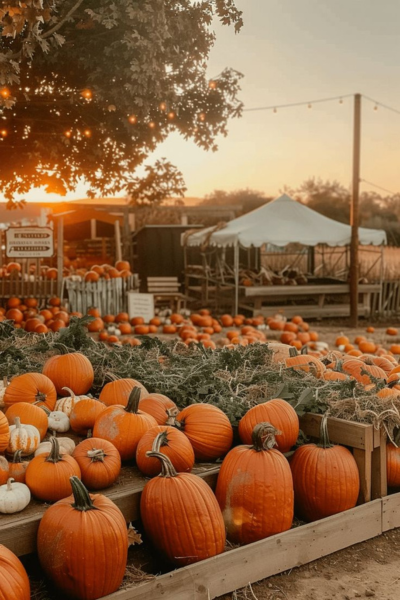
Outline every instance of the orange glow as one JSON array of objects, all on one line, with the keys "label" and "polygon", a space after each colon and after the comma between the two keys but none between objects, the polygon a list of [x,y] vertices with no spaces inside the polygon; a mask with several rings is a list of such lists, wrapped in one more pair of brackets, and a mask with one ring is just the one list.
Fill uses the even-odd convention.
[{"label": "orange glow", "polygon": [[91,100],[93,96],[92,91],[89,89],[87,88],[83,90],[82,89],[81,96],[87,100]]},{"label": "orange glow", "polygon": [[149,122],[149,127],[153,129],[156,127],[156,123],[154,121],[150,121],[152,122]]},{"label": "orange glow", "polygon": [[72,131],[68,130],[69,131],[65,131],[64,135],[68,138],[71,138],[72,136]]},{"label": "orange glow", "polygon": [[134,115],[130,115],[128,118],[129,123],[134,124],[138,123],[137,122],[137,117]]},{"label": "orange glow", "polygon": [[216,89],[217,87],[217,82],[215,81],[210,81],[209,84],[209,88],[212,89]]},{"label": "orange glow", "polygon": [[93,135],[92,134],[91,130],[87,129],[85,130],[84,131],[84,136],[88,138],[89,138]]},{"label": "orange glow", "polygon": [[168,113],[168,119],[173,120],[175,117],[176,116],[174,112],[172,111]]},{"label": "orange glow", "polygon": [[0,94],[2,98],[6,99],[10,97],[11,93],[10,89],[6,87],[4,87],[0,89]]},{"label": "orange glow", "polygon": [[0,136],[3,138],[7,137],[8,133],[9,132],[5,129],[4,129],[0,131]]},{"label": "orange glow", "polygon": [[160,110],[165,111],[167,108],[167,106],[165,102],[162,102],[160,105]]},{"label": "orange glow", "polygon": [[199,120],[204,122],[206,118],[206,117],[205,113],[200,113],[199,116]]}]

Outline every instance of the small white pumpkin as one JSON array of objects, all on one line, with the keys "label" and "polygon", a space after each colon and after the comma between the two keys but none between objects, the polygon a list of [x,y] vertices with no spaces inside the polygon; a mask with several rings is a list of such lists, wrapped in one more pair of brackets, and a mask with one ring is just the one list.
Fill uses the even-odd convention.
[{"label": "small white pumpkin", "polygon": [[10,438],[7,450],[8,453],[13,454],[18,450],[22,450],[22,456],[28,456],[34,453],[38,447],[40,442],[40,434],[37,428],[32,425],[25,424],[21,424],[19,417],[15,417],[14,424],[10,426]]},{"label": "small white pumpkin", "polygon": [[11,514],[22,511],[29,503],[31,498],[31,494],[28,486],[22,483],[15,482],[13,478],[9,478],[6,484],[0,486],[0,513],[5,514]]},{"label": "small white pumpkin", "polygon": [[56,403],[55,407],[55,411],[60,411],[65,413],[69,418],[72,410],[76,403],[83,399],[87,399],[90,397],[85,395],[76,396],[72,390],[66,386],[61,389],[67,390],[70,394],[70,396],[60,398]]},{"label": "small white pumpkin", "polygon": [[48,430],[62,433],[68,431],[70,427],[70,420],[68,415],[61,411],[57,410],[52,412],[48,415]]},{"label": "small white pumpkin", "polygon": [[[75,442],[69,438],[65,437],[57,437],[59,444],[60,450],[60,454],[67,454],[72,455],[75,448]],[[45,453],[49,453],[51,449],[51,442],[47,441],[41,443],[35,452],[35,456]]]}]

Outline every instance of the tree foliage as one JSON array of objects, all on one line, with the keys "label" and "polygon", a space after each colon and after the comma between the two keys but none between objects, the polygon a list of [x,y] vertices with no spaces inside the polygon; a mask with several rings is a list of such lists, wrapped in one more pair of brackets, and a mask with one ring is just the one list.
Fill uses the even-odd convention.
[{"label": "tree foliage", "polygon": [[[216,38],[212,28],[214,17],[239,31],[243,20],[233,0],[117,0],[0,0],[0,184],[5,195],[11,202],[15,194],[25,194],[30,188],[45,185],[47,191],[62,194],[74,189],[81,178],[85,178],[90,187],[89,195],[116,193],[136,185],[135,171],[173,129],[206,150],[216,150],[215,139],[218,134],[226,135],[228,118],[240,116],[242,105],[238,98],[240,74],[228,67],[210,82],[206,74],[207,58]],[[164,172],[173,181],[176,175],[166,162]]]},{"label": "tree foliage", "polygon": [[272,200],[272,197],[268,197],[262,192],[246,188],[244,189],[240,189],[229,192],[222,190],[215,190],[211,193],[205,196],[205,199],[200,203],[204,205],[221,206],[240,206],[242,214],[255,209]]}]

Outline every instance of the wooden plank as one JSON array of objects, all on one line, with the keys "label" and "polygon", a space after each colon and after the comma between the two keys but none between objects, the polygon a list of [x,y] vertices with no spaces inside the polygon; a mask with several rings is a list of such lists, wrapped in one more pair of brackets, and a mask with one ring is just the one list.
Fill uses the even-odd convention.
[{"label": "wooden plank", "polygon": [[[23,512],[10,515],[1,515],[0,520],[0,543],[7,547],[18,556],[29,554],[36,551],[36,538],[40,521],[48,505],[33,499],[30,504]],[[138,520],[140,516],[140,495],[147,480],[136,467],[122,467],[122,475],[113,487],[100,491],[116,503],[128,522]],[[220,465],[205,463],[195,465],[192,472],[200,476],[213,488],[215,487]]]},{"label": "wooden plank", "polygon": [[[320,285],[288,286],[254,286],[244,287],[245,295],[246,297],[255,296],[264,296],[267,298],[273,296],[294,296],[328,294],[332,295],[341,294],[349,294],[350,290],[350,286],[347,284],[318,284]],[[368,293],[380,291],[380,284],[364,284],[359,286],[359,293]]]},{"label": "wooden plank", "polygon": [[396,528],[400,527],[400,493],[396,493],[382,498],[382,532],[384,532]]},{"label": "wooden plank", "polygon": [[359,472],[360,480],[360,488],[358,500],[358,505],[370,502],[371,498],[372,490],[371,478],[372,466],[372,452],[355,448],[353,450],[353,455],[356,461]]},{"label": "wooden plank", "polygon": [[382,534],[382,500],[376,500],[367,504],[316,522],[295,528],[281,534],[224,553],[220,555],[158,577],[153,580],[125,589],[104,597],[104,600],[154,600],[159,597],[165,600],[210,600],[270,576],[308,563],[322,557]]},{"label": "wooden plank", "polygon": [[371,499],[381,498],[387,495],[387,456],[386,456],[387,440],[386,431],[382,428],[379,432],[378,430],[380,445],[374,448],[372,454],[372,462],[371,469],[372,473],[371,488]]},{"label": "wooden plank", "polygon": [[[362,424],[332,417],[328,417],[328,428],[330,440],[334,443],[345,445],[354,448],[365,450],[372,452],[373,446],[373,426],[368,424]],[[312,413],[308,413],[300,417],[300,427],[305,434],[311,437],[319,437],[320,424],[322,419],[322,415]]]}]

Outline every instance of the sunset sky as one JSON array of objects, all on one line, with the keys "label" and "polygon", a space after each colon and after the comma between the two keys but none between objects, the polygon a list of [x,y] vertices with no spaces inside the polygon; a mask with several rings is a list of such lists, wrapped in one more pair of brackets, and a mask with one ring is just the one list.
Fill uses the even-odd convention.
[{"label": "sunset sky", "polygon": [[[231,28],[216,25],[218,39],[210,58],[209,75],[214,76],[229,66],[243,73],[241,97],[247,108],[285,104],[359,92],[400,111],[400,49],[398,29],[400,20],[400,3],[390,0],[312,0],[237,0],[236,4],[244,13],[244,28],[237,36]],[[150,160],[165,156],[182,170],[188,187],[187,196],[202,196],[216,189],[232,190],[248,187],[276,196],[285,185],[293,187],[312,176],[338,180],[348,186],[351,180],[352,136],[352,98],[345,98],[342,105],[337,101],[317,105],[283,109],[276,111],[245,112],[242,118],[231,122],[228,137],[220,139],[218,153],[207,153],[173,134],[156,152]],[[373,103],[363,100],[362,143],[362,162],[361,177],[395,192],[400,190],[399,148],[400,130],[400,115],[380,107],[375,112]],[[35,191],[25,198],[51,200],[49,195]],[[70,198],[83,197],[85,188],[81,186]],[[363,184],[363,189],[373,189]]]}]

